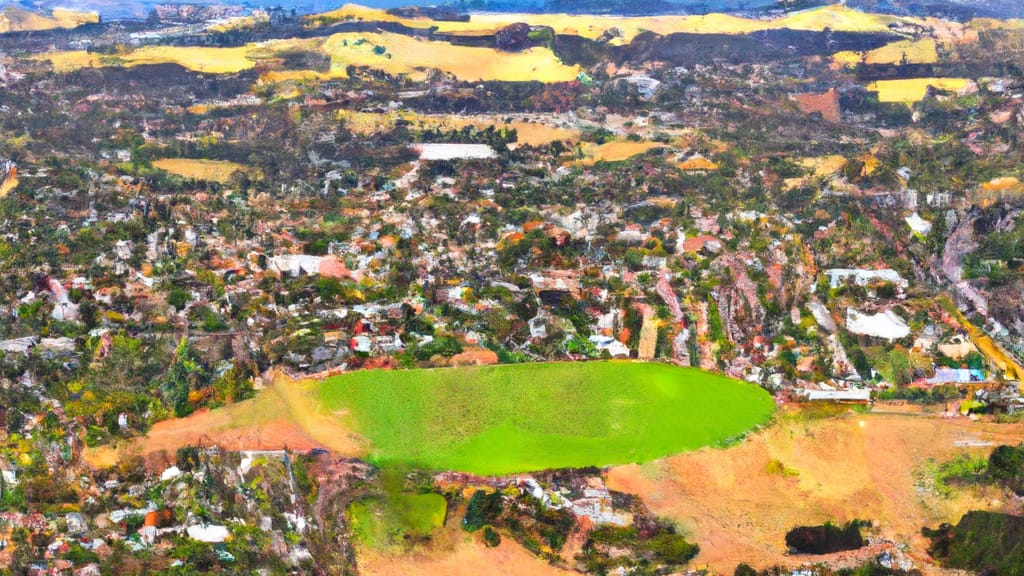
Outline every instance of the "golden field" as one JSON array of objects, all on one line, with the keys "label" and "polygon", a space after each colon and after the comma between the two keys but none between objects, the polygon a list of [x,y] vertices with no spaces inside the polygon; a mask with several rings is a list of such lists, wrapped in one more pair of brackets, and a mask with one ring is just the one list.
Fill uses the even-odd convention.
[{"label": "golden field", "polygon": [[228,181],[233,173],[237,171],[246,171],[247,167],[233,162],[212,160],[182,159],[160,159],[152,162],[154,167],[185,178],[224,183]]},{"label": "golden field", "polygon": [[578,66],[564,66],[553,52],[545,48],[534,48],[516,53],[500,52],[492,48],[457,46],[445,42],[429,41],[386,32],[373,34],[345,33],[329,36],[320,49],[331,57],[331,77],[345,77],[348,65],[367,66],[393,74],[405,74],[415,78],[425,78],[427,69],[436,68],[452,74],[463,81],[493,80],[498,81],[515,81],[527,78],[543,82],[573,81],[580,72]]},{"label": "golden field", "polygon": [[82,51],[53,52],[40,57],[51,62],[57,72],[67,72],[82,68],[112,66],[131,67],[149,64],[177,64],[197,72],[227,74],[251,69],[261,62],[272,62],[279,53],[297,50],[320,51],[331,57],[330,71],[324,72],[290,70],[269,72],[264,75],[265,80],[277,82],[294,80],[346,78],[348,66],[370,67],[395,75],[408,75],[416,79],[425,79],[428,69],[439,69],[465,81],[515,81],[529,78],[543,82],[573,81],[581,70],[576,66],[566,66],[547,48],[535,48],[517,53],[500,52],[491,48],[457,46],[444,42],[423,40],[391,33],[339,33],[322,40],[287,39],[227,48],[204,47],[149,46],[112,55],[99,54]]},{"label": "golden field", "polygon": [[256,63],[250,56],[252,48],[248,46],[226,48],[204,47],[148,46],[122,54],[110,55],[77,51],[57,52],[46,54],[42,58],[50,61],[56,72],[68,72],[83,68],[112,67],[130,67],[155,64],[177,64],[194,71],[214,74],[234,73],[253,68]]},{"label": "golden field", "polygon": [[942,90],[957,92],[964,90],[972,85],[972,81],[962,78],[911,78],[913,79],[881,80],[870,83],[867,87],[868,91],[878,92],[880,102],[912,104],[921,100],[925,97],[929,86]]},{"label": "golden field", "polygon": [[[937,42],[931,38],[923,38],[918,40],[904,40],[893,42],[874,50],[869,51],[865,54],[864,62],[868,64],[900,64],[905,56],[907,63],[920,64],[934,63],[938,61]],[[851,67],[861,62],[861,55],[853,51],[842,51],[833,55],[833,60],[836,65]]]},{"label": "golden field", "polygon": [[513,23],[524,22],[537,26],[549,26],[558,34],[573,34],[595,40],[614,27],[623,34],[618,41],[627,43],[642,31],[649,31],[664,35],[674,33],[710,34],[714,33],[745,34],[767,30],[788,28],[796,30],[822,31],[826,28],[837,31],[860,32],[888,32],[890,24],[902,22],[924,24],[924,20],[860,12],[841,5],[828,6],[799,12],[781,18],[760,20],[721,14],[690,16],[624,17],[599,15],[535,14],[473,14],[468,22],[454,22],[436,21],[425,18],[407,18],[391,15],[385,11],[349,4],[334,11],[308,17],[311,24],[349,20],[396,22],[411,27],[423,29],[436,28],[439,32],[468,35],[490,34]]},{"label": "golden field", "polygon": [[59,8],[54,9],[49,17],[17,6],[8,6],[0,10],[0,33],[27,31],[41,31],[62,28],[70,29],[86,24],[99,22],[99,15],[94,12],[82,12]]},{"label": "golden field", "polygon": [[425,115],[419,114],[406,110],[383,113],[365,112],[350,110],[340,110],[336,115],[337,119],[345,122],[346,127],[354,133],[364,136],[387,132],[394,129],[398,120],[402,120],[410,124],[412,128],[424,130],[431,129],[458,130],[468,126],[484,129],[491,127],[498,129],[514,129],[517,133],[517,143],[522,145],[541,146],[557,141],[577,142],[580,136],[578,131],[525,120],[507,120],[506,116],[480,115],[473,116]]},{"label": "golden field", "polygon": [[656,148],[663,148],[667,145],[656,142],[642,141],[615,141],[602,144],[586,143],[581,146],[585,158],[581,161],[585,165],[592,165],[597,162],[614,162],[623,161]]}]

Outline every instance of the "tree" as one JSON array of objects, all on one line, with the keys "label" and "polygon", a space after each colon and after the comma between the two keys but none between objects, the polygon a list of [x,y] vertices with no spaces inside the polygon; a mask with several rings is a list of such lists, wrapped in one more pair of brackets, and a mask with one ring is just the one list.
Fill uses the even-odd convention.
[{"label": "tree", "polygon": [[186,416],[192,412],[192,408],[189,398],[189,392],[201,389],[209,385],[209,376],[208,372],[199,359],[195,351],[188,342],[187,338],[183,336],[176,349],[174,359],[160,388],[169,407],[173,409],[177,417]]},{"label": "tree", "polygon": [[904,386],[908,384],[912,381],[913,373],[909,358],[904,350],[899,348],[895,348],[889,352],[889,359],[891,375],[894,384],[898,386]]}]

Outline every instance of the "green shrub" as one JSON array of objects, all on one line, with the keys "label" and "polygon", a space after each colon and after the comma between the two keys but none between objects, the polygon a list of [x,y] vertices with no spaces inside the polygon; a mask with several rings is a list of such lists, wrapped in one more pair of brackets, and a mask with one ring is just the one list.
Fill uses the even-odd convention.
[{"label": "green shrub", "polygon": [[487,525],[495,523],[503,510],[503,497],[500,493],[496,492],[489,494],[482,490],[476,490],[468,503],[466,514],[463,520],[463,528],[468,531],[473,532]]},{"label": "green shrub", "polygon": [[988,473],[992,479],[1003,484],[1019,495],[1024,495],[1024,446],[998,446],[990,455],[988,461]]},{"label": "green shrub", "polygon": [[501,538],[497,531],[490,526],[485,526],[483,531],[483,535],[485,544],[489,547],[497,547],[501,543]]}]

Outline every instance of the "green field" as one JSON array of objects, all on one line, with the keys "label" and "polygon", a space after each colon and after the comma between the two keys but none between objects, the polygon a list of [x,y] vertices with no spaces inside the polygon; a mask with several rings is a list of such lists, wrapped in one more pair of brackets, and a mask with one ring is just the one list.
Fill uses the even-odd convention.
[{"label": "green field", "polygon": [[374,548],[382,548],[401,543],[407,537],[426,537],[445,523],[447,503],[444,497],[438,494],[394,494],[384,498],[367,499],[353,502],[348,509],[348,516],[352,531],[358,541]]},{"label": "green field", "polygon": [[528,364],[487,367],[401,371],[359,371],[326,380],[319,389],[323,403],[372,444],[370,460],[381,465],[409,465],[493,475],[566,467],[601,466],[645,461],[728,441],[769,420],[775,407],[768,393],[753,385],[695,369],[634,362],[593,362],[583,363]]}]

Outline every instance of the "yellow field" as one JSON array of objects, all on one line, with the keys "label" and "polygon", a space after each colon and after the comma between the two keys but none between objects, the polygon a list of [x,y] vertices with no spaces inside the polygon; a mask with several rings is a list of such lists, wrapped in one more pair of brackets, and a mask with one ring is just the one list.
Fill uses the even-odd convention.
[{"label": "yellow field", "polygon": [[180,159],[161,159],[153,161],[153,166],[160,169],[186,178],[206,181],[226,183],[234,172],[248,170],[245,166],[233,162],[210,160]]},{"label": "yellow field", "polygon": [[659,34],[684,33],[707,34],[715,33],[744,34],[766,30],[787,28],[801,30],[823,31],[826,27],[836,31],[863,32],[887,32],[889,24],[900,22],[911,22],[923,24],[923,20],[859,12],[841,5],[828,6],[800,12],[781,18],[769,20],[748,19],[724,14],[712,14],[697,16],[662,16],[637,18],[591,15],[543,14],[473,14],[468,22],[444,22],[421,18],[406,18],[390,15],[384,11],[350,4],[332,12],[308,17],[310,24],[349,20],[398,22],[406,26],[423,29],[434,28],[441,32],[467,35],[492,33],[513,23],[526,22],[532,25],[548,26],[560,34],[573,34],[595,40],[611,28],[617,28],[622,34],[619,43],[627,43],[642,31],[651,31]]},{"label": "yellow field", "polygon": [[585,157],[581,162],[586,165],[592,165],[597,162],[613,162],[622,161],[644,153],[652,149],[666,147],[665,143],[649,142],[615,141],[600,145],[592,143],[583,144],[582,149]]},{"label": "yellow field", "polygon": [[490,127],[497,129],[515,129],[517,133],[517,142],[522,145],[541,146],[557,141],[577,142],[579,138],[579,131],[521,120],[505,121],[504,117],[490,116],[474,116],[470,117],[439,115],[421,115],[406,110],[383,113],[374,113],[349,110],[342,110],[337,113],[338,120],[344,121],[348,129],[357,134],[367,136],[392,130],[399,118],[419,129],[461,129],[467,126],[473,126],[479,129]]},{"label": "yellow field", "polygon": [[914,79],[880,80],[867,85],[867,90],[879,93],[879,102],[902,103],[910,104],[919,101],[925,97],[928,87],[932,86],[938,89],[957,92],[963,90],[973,84],[970,80],[962,78],[912,78]]},{"label": "yellow field", "polygon": [[831,155],[822,157],[812,157],[804,158],[799,162],[803,167],[813,171],[815,177],[828,177],[840,171],[847,163],[847,159],[839,155]]},{"label": "yellow field", "polygon": [[785,179],[784,184],[785,188],[789,190],[808,185],[813,178],[828,178],[836,174],[845,167],[848,161],[845,157],[838,155],[832,155],[820,157],[807,157],[800,159],[799,164],[806,169],[812,172],[809,176],[790,178]]},{"label": "yellow field", "polygon": [[147,46],[134,51],[116,55],[106,55],[81,51],[56,52],[45,55],[41,58],[49,60],[57,72],[68,72],[82,68],[111,66],[130,67],[152,64],[178,64],[193,71],[218,74],[234,73],[253,68],[257,62],[252,57],[253,46],[246,46],[226,48],[201,47]]},{"label": "yellow field", "polygon": [[99,22],[99,15],[94,12],[81,12],[60,8],[54,9],[50,17],[15,6],[9,6],[0,10],[0,33],[23,31],[38,31],[62,28],[74,28],[84,24]]},{"label": "yellow field", "polygon": [[[900,64],[905,56],[908,63],[921,64],[938,62],[937,42],[931,38],[924,38],[919,40],[903,40],[891,43],[866,53],[864,61],[868,64]],[[857,65],[861,60],[861,55],[853,51],[842,51],[833,55],[833,61],[836,65],[852,67]]]},{"label": "yellow field", "polygon": [[572,81],[578,76],[580,69],[576,66],[566,66],[547,48],[534,48],[518,53],[500,52],[491,48],[456,46],[448,43],[422,40],[403,35],[387,33],[367,34],[343,33],[330,36],[320,48],[331,57],[331,77],[344,77],[348,65],[367,66],[393,74],[406,74],[419,79],[425,78],[427,69],[437,68],[449,73],[464,81],[492,80],[501,81],[518,81],[529,79],[544,82]]},{"label": "yellow field", "polygon": [[55,52],[39,57],[51,62],[57,72],[66,72],[87,67],[119,66],[128,67],[150,64],[174,63],[194,71],[219,74],[235,73],[252,68],[261,61],[270,62],[281,52],[297,50],[321,51],[331,57],[331,69],[324,73],[302,70],[273,71],[264,74],[264,80],[275,82],[346,78],[348,65],[365,66],[397,75],[406,74],[416,79],[424,80],[428,69],[438,68],[465,81],[497,80],[502,81],[537,80],[543,82],[573,81],[581,70],[576,66],[566,66],[547,48],[535,48],[518,53],[508,53],[489,48],[456,46],[445,42],[428,41],[390,33],[342,33],[320,40],[288,39],[228,48],[200,47],[150,46],[114,55],[103,55],[81,51]]}]

